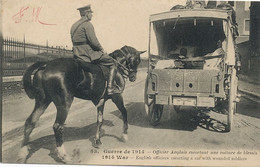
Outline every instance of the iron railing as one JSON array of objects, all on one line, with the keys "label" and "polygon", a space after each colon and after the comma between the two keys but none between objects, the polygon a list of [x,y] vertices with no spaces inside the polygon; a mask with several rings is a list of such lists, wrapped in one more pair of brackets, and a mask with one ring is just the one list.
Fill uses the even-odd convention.
[{"label": "iron railing", "polygon": [[25,69],[29,66],[37,61],[48,61],[56,58],[65,57],[72,57],[72,51],[64,48],[58,47],[50,47],[48,46],[48,42],[46,42],[46,46],[33,44],[29,43],[26,43],[25,39],[22,41],[17,40],[13,38],[7,37],[3,39],[3,65],[3,75],[5,76],[22,75]]}]

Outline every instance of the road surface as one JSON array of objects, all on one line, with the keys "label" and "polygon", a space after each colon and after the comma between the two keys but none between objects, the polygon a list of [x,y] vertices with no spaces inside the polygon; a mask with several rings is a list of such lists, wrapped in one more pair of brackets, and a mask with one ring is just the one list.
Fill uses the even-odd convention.
[{"label": "road surface", "polygon": [[[227,115],[212,111],[200,114],[189,108],[183,108],[182,112],[177,114],[171,106],[166,106],[159,126],[153,127],[148,121],[144,110],[143,95],[144,85],[146,74],[145,70],[138,71],[137,80],[135,83],[128,82],[123,95],[128,114],[129,131],[128,132],[128,141],[122,142],[121,137],[123,129],[123,124],[121,114],[111,100],[106,103],[104,115],[104,122],[101,133],[102,133],[101,142],[103,143],[99,149],[94,148],[92,144],[96,129],[96,121],[97,115],[95,107],[91,102],[78,99],[75,99],[67,118],[65,127],[64,144],[68,154],[71,156],[71,164],[115,164],[113,163],[129,165],[148,164],[152,165],[165,164],[184,164],[195,163],[190,158],[192,157],[198,160],[204,157],[208,157],[204,162],[212,162],[214,156],[210,153],[205,151],[215,151],[219,156],[222,149],[221,160],[229,163],[232,157],[232,164],[246,164],[250,161],[259,158],[260,142],[260,117],[259,104],[246,96],[242,96],[237,113],[234,117],[234,126],[231,132],[224,132]],[[6,98],[3,102],[3,140],[2,144],[3,162],[8,163],[15,163],[18,158],[18,153],[22,139],[23,133],[23,125],[25,120],[29,115],[34,105],[34,101],[22,94],[18,97]],[[55,153],[55,141],[52,128],[55,118],[55,107],[51,104],[41,118],[31,136],[30,143],[30,153],[26,163],[63,164],[57,157]],[[238,156],[237,154],[238,150],[243,153]],[[169,161],[164,158],[170,158],[175,161]],[[236,152],[234,156],[232,155],[232,151]]]}]

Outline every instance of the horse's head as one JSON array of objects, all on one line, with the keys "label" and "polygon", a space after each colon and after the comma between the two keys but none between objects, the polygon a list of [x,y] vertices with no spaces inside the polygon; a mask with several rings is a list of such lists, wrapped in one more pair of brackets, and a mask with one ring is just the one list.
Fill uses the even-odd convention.
[{"label": "horse's head", "polygon": [[138,51],[134,48],[129,46],[125,46],[118,50],[117,50],[112,53],[111,54],[112,57],[118,61],[119,65],[121,68],[125,76],[129,77],[129,79],[132,83],[133,82],[136,80],[136,76],[138,65],[139,65],[141,61],[140,56],[143,53],[147,51]]}]

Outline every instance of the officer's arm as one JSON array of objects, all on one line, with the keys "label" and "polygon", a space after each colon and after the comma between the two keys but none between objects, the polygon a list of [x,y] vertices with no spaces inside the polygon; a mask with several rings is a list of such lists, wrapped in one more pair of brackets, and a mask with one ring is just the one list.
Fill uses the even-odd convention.
[{"label": "officer's arm", "polygon": [[89,41],[91,46],[92,46],[94,50],[98,51],[102,51],[103,49],[103,48],[99,42],[96,36],[94,28],[92,24],[91,23],[89,24],[85,27],[86,31],[85,30],[86,34],[86,35]]}]

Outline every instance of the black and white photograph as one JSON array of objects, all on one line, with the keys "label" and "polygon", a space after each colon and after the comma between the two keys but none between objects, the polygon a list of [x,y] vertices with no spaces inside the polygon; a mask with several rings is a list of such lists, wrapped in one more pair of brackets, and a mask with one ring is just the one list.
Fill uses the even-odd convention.
[{"label": "black and white photograph", "polygon": [[1,0],[0,37],[1,54],[0,58],[1,144],[1,161],[0,166],[33,164],[45,165],[154,166],[260,166],[260,15],[260,1],[186,0],[39,0]]}]

